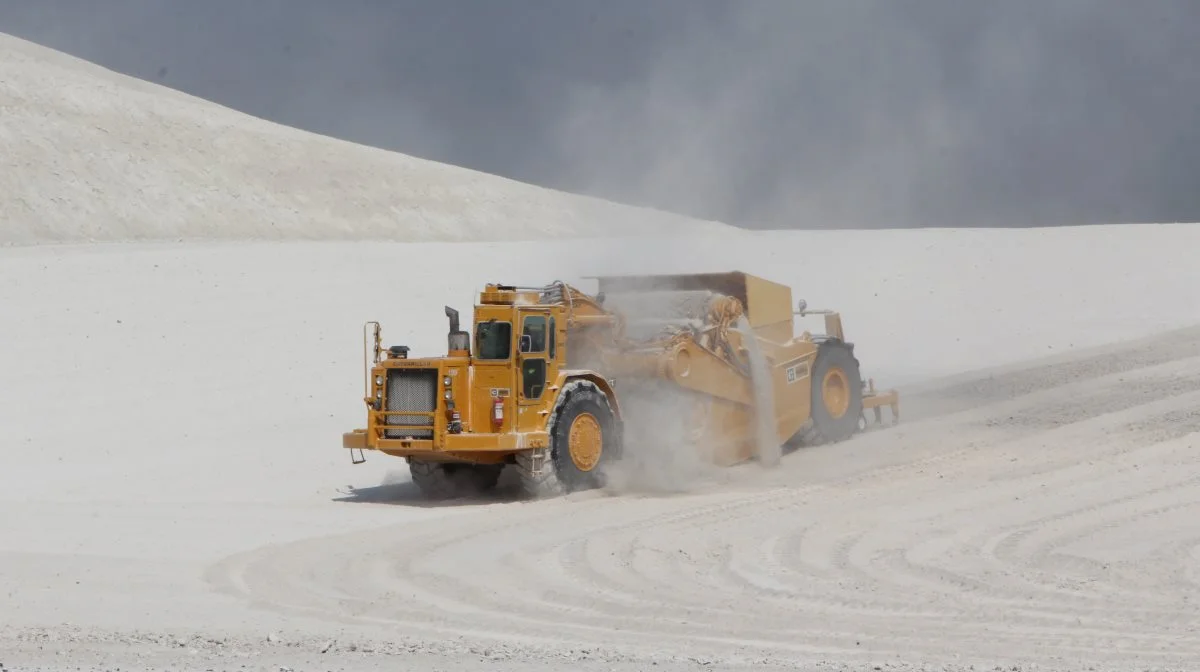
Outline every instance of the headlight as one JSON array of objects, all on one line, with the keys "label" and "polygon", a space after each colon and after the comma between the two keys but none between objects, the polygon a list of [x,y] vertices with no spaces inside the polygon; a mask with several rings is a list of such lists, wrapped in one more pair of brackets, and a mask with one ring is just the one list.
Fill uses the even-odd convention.
[{"label": "headlight", "polygon": [[375,385],[378,386],[382,386],[384,382],[383,376],[377,375],[375,378]]},{"label": "headlight", "polygon": [[444,399],[448,401],[451,399],[451,390],[448,389],[444,391]]},{"label": "headlight", "polygon": [[452,382],[451,378],[449,376],[445,376],[443,379],[443,383],[444,387],[448,387],[447,388],[451,386]]}]

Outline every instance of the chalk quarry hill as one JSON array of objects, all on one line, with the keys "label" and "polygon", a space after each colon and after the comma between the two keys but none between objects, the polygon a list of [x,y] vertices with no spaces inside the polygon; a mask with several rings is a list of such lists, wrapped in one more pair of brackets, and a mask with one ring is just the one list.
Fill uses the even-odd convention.
[{"label": "chalk quarry hill", "polygon": [[212,239],[387,239],[405,241],[445,241],[720,232],[737,232],[733,227],[551,190],[483,173],[340,140],[269,122],[172,89],[113,72],[84,60],[0,33],[0,244],[101,241]]}]

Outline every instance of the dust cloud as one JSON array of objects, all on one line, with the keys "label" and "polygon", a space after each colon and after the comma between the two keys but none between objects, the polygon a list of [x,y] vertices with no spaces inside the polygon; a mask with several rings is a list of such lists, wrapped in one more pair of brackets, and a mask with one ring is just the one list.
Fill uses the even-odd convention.
[{"label": "dust cloud", "polygon": [[1200,167],[1192,117],[1200,87],[1200,4],[1170,0],[1149,5],[1108,0],[1016,1],[995,3],[920,0],[910,3],[729,2],[681,14],[678,31],[661,35],[656,58],[638,73],[614,83],[578,82],[572,88],[554,135],[565,171],[558,181],[589,193],[756,228],[881,228],[935,226],[1023,226],[1139,221],[1193,221],[1200,207],[1196,190],[1183,185]]},{"label": "dust cloud", "polygon": [[[622,414],[624,444],[621,459],[609,465],[604,472],[605,488],[610,494],[666,494],[690,492],[718,476],[705,447],[697,422],[703,415],[703,398],[667,381],[655,378],[616,376],[616,390]],[[659,288],[632,284],[620,292],[605,295],[604,307],[622,315],[626,322],[625,337],[646,343],[671,333],[695,328],[706,311],[708,293],[663,291]]]},{"label": "dust cloud", "polygon": [[[735,439],[717,434],[715,426],[709,423],[712,413],[711,398],[662,379],[634,379],[617,377],[617,387],[623,417],[625,442],[623,457],[605,470],[606,487],[610,493],[686,493],[720,482],[729,482],[734,474],[718,465],[717,455],[733,447],[724,443]],[[721,295],[703,290],[683,291],[655,286],[623,288],[620,293],[607,296],[605,305],[626,317],[626,335],[637,340],[653,340],[675,333],[698,332],[702,327],[712,299]],[[774,425],[773,389],[767,361],[747,320],[743,316],[735,326],[748,350],[754,406],[751,410],[757,459],[766,466],[776,466],[781,458],[781,448]]]},{"label": "dust cloud", "polygon": [[695,398],[669,383],[642,381],[622,385],[619,380],[617,392],[621,404],[624,427],[624,449],[621,458],[604,469],[604,490],[610,494],[627,495],[631,494],[660,495],[689,493],[728,479],[710,460],[702,437],[697,437],[695,418]]},{"label": "dust cloud", "polygon": [[751,374],[750,378],[753,394],[756,444],[759,461],[765,466],[773,467],[778,465],[782,458],[782,451],[775,420],[774,388],[771,370],[754,332],[745,316],[738,318],[735,328],[743,338],[743,343],[747,350]]}]

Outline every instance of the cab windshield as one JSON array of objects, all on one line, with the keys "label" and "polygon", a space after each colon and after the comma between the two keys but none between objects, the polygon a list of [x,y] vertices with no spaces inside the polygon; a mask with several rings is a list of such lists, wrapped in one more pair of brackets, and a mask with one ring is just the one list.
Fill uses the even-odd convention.
[{"label": "cab windshield", "polygon": [[495,321],[479,322],[476,328],[476,358],[486,360],[501,360],[509,358],[511,351],[511,342],[512,328],[510,323]]}]

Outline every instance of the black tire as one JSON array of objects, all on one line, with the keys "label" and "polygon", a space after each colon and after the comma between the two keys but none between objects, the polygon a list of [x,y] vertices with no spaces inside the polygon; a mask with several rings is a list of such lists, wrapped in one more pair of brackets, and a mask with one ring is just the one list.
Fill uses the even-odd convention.
[{"label": "black tire", "polygon": [[[593,383],[586,381],[568,383],[551,414],[549,423],[550,445],[548,449],[520,452],[516,458],[516,467],[522,490],[528,497],[545,498],[603,486],[603,468],[618,456],[621,443],[618,433],[620,428],[606,395]],[[570,449],[571,431],[577,421],[591,424],[593,420],[600,430],[600,453],[597,459],[582,466],[572,457]]]},{"label": "black tire", "polygon": [[499,480],[503,465],[478,465],[455,463],[426,462],[414,459],[409,462],[409,468],[412,479],[425,497],[435,500],[441,500],[475,496],[493,489]]},{"label": "black tire", "polygon": [[[814,443],[839,442],[849,438],[859,430],[859,424],[862,413],[862,382],[858,362],[849,347],[839,341],[820,344],[812,371],[811,382],[812,426],[809,439]],[[831,384],[839,380],[843,393],[847,396],[842,403],[832,409],[827,407],[824,386],[827,375],[832,375]]]}]

